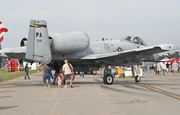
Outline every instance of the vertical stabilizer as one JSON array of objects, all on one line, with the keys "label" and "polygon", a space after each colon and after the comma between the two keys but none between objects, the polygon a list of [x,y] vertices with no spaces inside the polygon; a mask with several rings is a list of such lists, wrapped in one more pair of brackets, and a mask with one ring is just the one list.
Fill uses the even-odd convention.
[{"label": "vertical stabilizer", "polygon": [[47,26],[47,25],[46,21],[40,20],[30,20],[29,31],[28,36],[28,40],[27,45],[25,58],[33,61],[37,61],[45,64],[49,64],[50,63],[52,59],[50,46],[48,33]]}]

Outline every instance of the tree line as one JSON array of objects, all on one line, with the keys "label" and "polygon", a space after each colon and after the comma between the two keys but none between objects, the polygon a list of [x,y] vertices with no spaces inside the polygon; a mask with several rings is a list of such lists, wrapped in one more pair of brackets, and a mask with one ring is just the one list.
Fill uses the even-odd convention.
[{"label": "tree line", "polygon": [[174,58],[178,58],[179,60],[180,56],[180,52],[177,51],[173,53],[167,53],[161,56],[159,56],[160,61],[161,60],[167,57],[169,59]]}]

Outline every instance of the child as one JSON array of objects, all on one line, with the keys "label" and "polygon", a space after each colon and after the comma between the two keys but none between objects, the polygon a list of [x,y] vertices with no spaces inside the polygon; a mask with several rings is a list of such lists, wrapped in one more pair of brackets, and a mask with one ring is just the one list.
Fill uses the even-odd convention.
[{"label": "child", "polygon": [[63,72],[64,71],[60,70],[61,82],[63,86],[65,83]]},{"label": "child", "polygon": [[60,73],[57,78],[58,86],[59,87],[61,87],[62,77]]}]

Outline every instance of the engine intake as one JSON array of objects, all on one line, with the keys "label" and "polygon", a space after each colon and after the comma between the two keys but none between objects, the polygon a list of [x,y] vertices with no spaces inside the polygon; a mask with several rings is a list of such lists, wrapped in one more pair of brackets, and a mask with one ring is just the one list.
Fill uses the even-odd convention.
[{"label": "engine intake", "polygon": [[20,43],[21,48],[22,47],[27,45],[27,38],[23,38]]}]

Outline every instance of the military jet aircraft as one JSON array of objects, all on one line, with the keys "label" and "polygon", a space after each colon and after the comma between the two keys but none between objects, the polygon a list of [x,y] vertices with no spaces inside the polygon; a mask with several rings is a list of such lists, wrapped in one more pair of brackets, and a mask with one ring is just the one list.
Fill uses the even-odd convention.
[{"label": "military jet aircraft", "polygon": [[[97,41],[91,41],[87,33],[78,31],[65,33],[56,33],[52,35],[48,35],[47,22],[43,20],[30,20],[28,37],[22,39],[20,43],[20,47],[8,48],[0,50],[0,57],[5,57],[19,59],[29,62],[38,62],[46,64],[50,64],[54,62],[58,62],[62,64],[66,58],[74,66],[82,66],[100,67],[102,71],[101,76],[103,79],[104,84],[112,84],[114,79],[113,79],[112,75],[104,72],[106,64],[111,65],[130,65],[132,69],[132,74],[134,77],[136,82],[140,82],[139,68],[143,61],[150,62],[159,60],[159,56],[157,53],[174,50],[178,50],[178,47],[172,44],[166,44],[151,46],[147,46],[145,42],[141,38],[137,37],[129,36],[123,38],[113,39],[104,39]],[[138,65],[135,69],[133,65]]]}]

